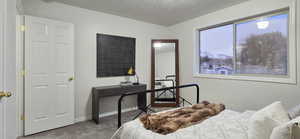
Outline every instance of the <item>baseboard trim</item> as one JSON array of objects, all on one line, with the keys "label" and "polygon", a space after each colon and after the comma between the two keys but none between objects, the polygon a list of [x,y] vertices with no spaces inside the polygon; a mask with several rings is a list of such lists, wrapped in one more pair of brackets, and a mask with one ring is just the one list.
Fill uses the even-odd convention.
[{"label": "baseboard trim", "polygon": [[[87,115],[89,116],[84,116],[76,118],[75,119],[75,123],[86,121],[90,120],[92,119],[92,115]],[[113,112],[102,113],[104,114],[99,114],[99,118],[102,118],[110,116],[115,115],[119,112],[116,111],[111,111]],[[133,107],[131,108],[123,109],[122,112],[128,112],[133,111],[138,109],[137,107]]]}]

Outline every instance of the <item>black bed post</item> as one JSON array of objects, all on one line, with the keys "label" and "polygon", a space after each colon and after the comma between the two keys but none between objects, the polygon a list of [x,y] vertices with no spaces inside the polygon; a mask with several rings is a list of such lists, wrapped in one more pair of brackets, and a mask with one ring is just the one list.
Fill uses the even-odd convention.
[{"label": "black bed post", "polygon": [[118,105],[118,128],[122,127],[121,126],[121,113],[122,115],[121,108],[122,100],[124,96],[123,95],[119,98]]},{"label": "black bed post", "polygon": [[195,86],[197,90],[197,104],[199,104],[199,87],[200,86],[196,85]]}]

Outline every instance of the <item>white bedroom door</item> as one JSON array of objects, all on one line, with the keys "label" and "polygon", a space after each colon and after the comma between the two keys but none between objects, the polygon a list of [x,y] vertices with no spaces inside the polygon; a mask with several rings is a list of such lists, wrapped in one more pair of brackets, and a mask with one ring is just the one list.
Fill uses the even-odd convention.
[{"label": "white bedroom door", "polygon": [[15,59],[14,39],[14,35],[15,34],[11,33],[13,28],[15,27],[13,22],[10,17],[14,14],[8,15],[7,1],[3,0],[0,0],[0,139],[16,139],[17,132],[16,131],[16,96],[14,91],[15,87],[15,82],[16,76],[14,68]]},{"label": "white bedroom door", "polygon": [[25,35],[25,72],[26,70],[25,79],[25,135],[28,135],[64,126],[69,125],[74,123],[74,92],[73,88],[74,64],[73,52],[74,46],[73,41],[73,32],[74,28],[72,24],[41,18],[29,16],[25,16],[25,24],[26,28]]}]

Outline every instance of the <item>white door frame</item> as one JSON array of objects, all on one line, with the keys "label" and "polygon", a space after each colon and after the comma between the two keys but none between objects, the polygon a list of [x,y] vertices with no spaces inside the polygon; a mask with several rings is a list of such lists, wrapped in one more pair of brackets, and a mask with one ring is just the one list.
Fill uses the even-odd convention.
[{"label": "white door frame", "polygon": [[0,84],[0,91],[12,92],[12,96],[8,98],[2,97],[0,101],[0,123],[1,121],[0,130],[0,139],[15,139],[17,135],[16,124],[16,112],[17,108],[16,103],[16,93],[15,88],[16,90],[16,36],[15,32],[16,28],[16,23],[15,19],[16,13],[16,0],[0,0],[0,10],[1,18],[0,22],[1,27],[0,44],[0,65],[1,67],[0,74],[1,79]]},{"label": "white door frame", "polygon": [[[0,89],[1,91],[4,90],[4,79],[3,81],[4,75],[4,67],[3,69],[4,61],[3,63],[4,56],[3,58],[4,52],[4,13],[5,15],[4,6],[4,0],[0,0],[0,32]],[[5,120],[4,117],[4,107],[3,100],[0,100],[0,139],[4,139],[5,138],[4,133],[4,128],[5,130],[4,124],[3,124]]]},{"label": "white door frame", "polygon": [[16,66],[17,71],[16,75],[17,75],[16,91],[18,95],[17,96],[17,119],[17,130],[18,136],[24,136],[24,108],[23,110],[24,104],[24,89],[23,91],[24,83],[24,75],[25,73],[23,69],[24,69],[24,63],[23,65],[24,55],[24,47],[23,40],[25,28],[22,26],[24,23],[24,16],[20,15],[17,15],[16,18],[17,31],[16,32],[16,41],[17,45],[16,50],[16,57],[17,61]]}]

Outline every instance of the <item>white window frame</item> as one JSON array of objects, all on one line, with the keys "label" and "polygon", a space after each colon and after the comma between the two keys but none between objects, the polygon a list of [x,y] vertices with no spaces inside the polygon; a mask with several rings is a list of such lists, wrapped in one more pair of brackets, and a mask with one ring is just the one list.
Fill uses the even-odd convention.
[{"label": "white window frame", "polygon": [[[292,84],[296,84],[297,82],[297,68],[296,45],[296,19],[295,10],[294,6],[290,6],[285,8],[274,10],[269,12],[265,12],[262,14],[260,14],[241,19],[236,20],[207,27],[201,28],[196,28],[194,33],[195,37],[194,58],[194,77],[205,78],[223,79],[236,80],[258,81],[261,82],[272,82],[279,83]],[[213,28],[220,27],[226,25],[233,24],[234,28],[234,32],[235,30],[235,23],[243,22],[249,20],[253,20],[259,17],[261,17],[279,14],[282,12],[288,12],[289,17],[288,32],[288,61],[287,65],[288,71],[287,75],[274,75],[262,74],[260,75],[242,74],[223,75],[217,74],[201,74],[199,68],[200,70],[200,38],[199,33],[201,30],[205,30]],[[235,37],[234,39],[234,44],[235,42]]]}]

